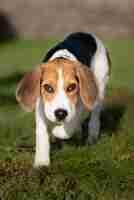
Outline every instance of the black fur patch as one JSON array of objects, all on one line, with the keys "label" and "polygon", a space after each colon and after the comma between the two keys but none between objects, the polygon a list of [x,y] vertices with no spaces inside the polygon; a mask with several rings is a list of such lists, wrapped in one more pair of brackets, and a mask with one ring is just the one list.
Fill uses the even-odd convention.
[{"label": "black fur patch", "polygon": [[90,34],[86,33],[78,32],[77,33],[73,33],[69,35],[69,36],[65,38],[65,40],[57,44],[54,48],[50,49],[43,60],[43,62],[47,62],[49,58],[51,58],[53,54],[57,51],[62,49],[66,49],[71,53],[82,63],[89,66],[90,67],[91,62],[92,58],[95,53],[97,49],[97,46],[95,38]]}]

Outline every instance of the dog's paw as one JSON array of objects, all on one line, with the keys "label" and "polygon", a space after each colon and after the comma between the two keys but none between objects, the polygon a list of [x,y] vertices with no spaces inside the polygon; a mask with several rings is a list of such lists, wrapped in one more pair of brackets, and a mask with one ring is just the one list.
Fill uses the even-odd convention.
[{"label": "dog's paw", "polygon": [[50,165],[50,161],[48,160],[44,161],[35,161],[34,163],[34,167],[37,168],[45,166],[48,167]]},{"label": "dog's paw", "polygon": [[43,159],[42,157],[42,159],[38,156],[36,156],[35,159],[34,163],[34,167],[37,168],[45,166],[49,166],[50,164],[50,159],[48,158]]}]

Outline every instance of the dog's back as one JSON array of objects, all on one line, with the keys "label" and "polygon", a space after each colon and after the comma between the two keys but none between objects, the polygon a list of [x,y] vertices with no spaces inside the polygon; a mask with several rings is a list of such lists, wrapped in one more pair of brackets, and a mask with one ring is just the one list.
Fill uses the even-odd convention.
[{"label": "dog's back", "polygon": [[44,59],[43,62],[47,62],[57,51],[65,49],[69,52],[76,57],[77,60],[81,62],[81,63],[86,65],[90,67],[91,65],[91,61],[97,49],[96,39],[95,38],[92,34],[88,33],[76,32],[78,33],[73,33],[68,35],[64,40],[56,45],[56,46],[49,50]]}]

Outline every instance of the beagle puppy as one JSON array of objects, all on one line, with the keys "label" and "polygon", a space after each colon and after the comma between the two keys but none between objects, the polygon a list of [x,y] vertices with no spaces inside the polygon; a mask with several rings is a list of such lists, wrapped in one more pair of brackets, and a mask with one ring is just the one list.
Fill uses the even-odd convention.
[{"label": "beagle puppy", "polygon": [[101,41],[94,34],[78,32],[79,33],[73,33],[69,35],[62,41],[53,48],[49,50],[45,57],[39,66],[32,71],[25,74],[23,78],[18,85],[16,95],[17,100],[26,111],[33,111],[35,108],[36,124],[36,148],[34,165],[37,167],[42,166],[48,166],[50,163],[50,148],[49,133],[53,134],[57,138],[67,139],[71,137],[75,131],[80,132],[81,130],[81,122],[83,113],[91,114],[90,120],[88,124],[88,134],[87,143],[91,144],[95,143],[99,135],[100,125],[100,113],[102,109],[106,86],[109,78],[109,70],[110,62],[108,52]]}]

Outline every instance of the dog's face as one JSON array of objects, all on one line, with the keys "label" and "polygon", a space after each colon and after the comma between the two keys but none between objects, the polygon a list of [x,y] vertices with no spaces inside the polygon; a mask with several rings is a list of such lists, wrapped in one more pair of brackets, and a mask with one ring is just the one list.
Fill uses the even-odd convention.
[{"label": "dog's face", "polygon": [[44,105],[45,113],[48,119],[54,122],[59,121],[69,121],[75,114],[75,108],[77,103],[79,88],[78,82],[75,76],[75,70],[73,66],[68,62],[64,60],[56,60],[58,61],[51,62],[44,66],[44,70],[42,74],[41,90],[41,94],[43,101]]},{"label": "dog's face", "polygon": [[41,97],[43,101],[45,114],[48,119],[53,122],[63,122],[67,121],[68,122],[74,117],[76,113],[76,108],[78,103],[79,95],[81,98],[83,103],[88,110],[91,110],[95,101],[97,97],[97,92],[98,94],[96,83],[93,75],[91,71],[87,67],[82,65],[78,62],[71,61],[64,59],[57,59],[41,65],[34,71],[26,74],[20,83],[17,90],[17,99],[21,104],[25,108],[29,110],[33,110],[35,106],[36,100],[38,96],[42,96]]}]

